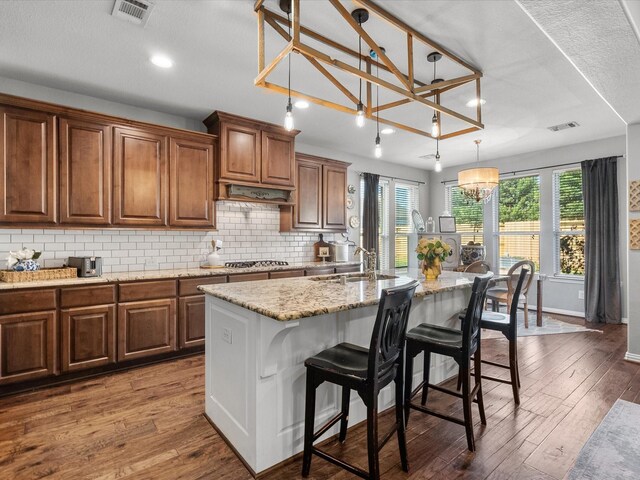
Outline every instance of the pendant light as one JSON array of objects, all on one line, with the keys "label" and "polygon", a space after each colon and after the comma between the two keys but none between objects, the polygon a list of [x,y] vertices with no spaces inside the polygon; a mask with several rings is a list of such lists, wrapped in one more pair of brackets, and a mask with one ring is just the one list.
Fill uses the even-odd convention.
[{"label": "pendant light", "polygon": [[436,138],[437,151],[436,152],[435,158],[436,160],[434,170],[438,173],[442,171],[442,165],[440,161],[439,146],[439,140],[440,139]]},{"label": "pendant light", "polygon": [[[288,102],[286,108],[286,112],[284,122],[284,128],[288,131],[292,131],[294,128],[294,123],[293,110],[291,98],[291,53],[287,54],[288,60]],[[291,5],[290,0],[289,2],[280,2],[280,6],[284,11],[283,4],[284,3],[286,10],[288,22],[288,28],[289,38],[291,38],[291,21],[290,17],[291,11]]]},{"label": "pendant light", "polygon": [[[429,53],[426,59],[433,64],[433,79],[432,84],[434,84],[442,81],[442,79],[438,79],[437,76],[436,63],[442,58],[442,54],[436,51]],[[431,120],[431,136],[434,138],[438,138],[441,132],[439,120],[438,115],[434,108],[433,116]]]},{"label": "pendant light", "polygon": [[468,169],[462,170],[458,173],[458,185],[463,191],[465,197],[478,202],[483,201],[486,203],[490,200],[493,193],[499,182],[499,172],[498,168],[492,167],[479,167],[479,147],[482,140],[475,140],[476,148],[476,167]]},{"label": "pendant light", "polygon": [[[374,156],[377,158],[382,158],[382,150],[380,137],[379,118],[378,107],[379,109],[379,85],[376,85],[376,130],[377,134],[375,140]],[[377,59],[377,54],[372,48],[370,51],[370,57],[373,59]],[[376,78],[379,78],[379,65],[377,62],[376,67]],[[386,53],[385,47],[379,47],[382,52]]]},{"label": "pendant light", "polygon": [[[360,128],[364,127],[365,121],[365,117],[364,106],[362,102],[362,77],[359,80],[359,101],[357,105],[356,118],[356,126]],[[360,27],[369,19],[369,12],[365,9],[359,8],[352,11],[351,15],[358,23]],[[358,70],[362,71],[362,55],[361,51],[362,43],[362,38],[359,34],[358,59]]]}]

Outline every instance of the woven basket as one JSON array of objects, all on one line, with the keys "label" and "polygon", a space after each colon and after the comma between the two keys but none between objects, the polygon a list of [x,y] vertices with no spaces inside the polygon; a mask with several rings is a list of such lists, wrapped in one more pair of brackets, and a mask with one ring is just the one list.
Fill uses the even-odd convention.
[{"label": "woven basket", "polygon": [[0,281],[10,283],[26,282],[50,280],[77,278],[77,269],[69,267],[61,267],[59,268],[50,268],[33,271],[20,271],[4,270],[0,271]]}]

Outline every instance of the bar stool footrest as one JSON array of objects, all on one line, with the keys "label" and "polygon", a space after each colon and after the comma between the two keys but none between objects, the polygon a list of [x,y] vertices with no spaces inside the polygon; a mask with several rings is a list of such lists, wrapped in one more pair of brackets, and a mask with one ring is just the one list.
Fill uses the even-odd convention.
[{"label": "bar stool footrest", "polygon": [[459,425],[465,426],[464,420],[437,412],[427,407],[423,407],[422,405],[418,405],[413,403],[409,403],[409,407],[413,409],[417,410],[423,413],[429,414],[441,419],[445,420],[450,421]]},{"label": "bar stool footrest", "polygon": [[348,471],[353,474],[365,479],[369,479],[369,473],[355,466],[345,462],[315,447],[312,447],[311,452],[321,458]]}]

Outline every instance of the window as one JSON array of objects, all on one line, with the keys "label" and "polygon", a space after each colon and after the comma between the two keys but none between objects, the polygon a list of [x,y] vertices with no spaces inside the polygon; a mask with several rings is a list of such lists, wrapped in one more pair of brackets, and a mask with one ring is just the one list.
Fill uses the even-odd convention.
[{"label": "window", "polygon": [[[413,209],[418,209],[419,203],[419,186],[399,183],[380,178],[378,192],[379,224],[379,247],[378,256],[380,269],[399,268],[406,268],[408,264],[408,235],[414,232],[414,228],[411,213]],[[363,217],[364,191],[364,180],[360,181],[360,217]],[[361,228],[360,237],[360,245],[363,241]]]},{"label": "window", "polygon": [[[390,245],[390,236],[389,232],[390,216],[389,180],[380,179],[378,189],[379,232],[378,241],[379,245],[377,255],[380,269],[388,269],[390,265],[389,259]],[[360,218],[363,218],[364,194],[364,180],[361,178],[360,187]],[[363,225],[361,225],[360,240],[360,245],[363,245]]]},{"label": "window", "polygon": [[450,185],[445,188],[445,208],[449,213],[456,218],[456,224],[457,232],[461,234],[461,246],[470,242],[479,243],[483,243],[483,203],[466,198],[458,186]]},{"label": "window", "polygon": [[411,212],[415,209],[419,209],[419,189],[417,185],[412,185],[397,183],[395,185],[395,244],[394,248],[395,254],[395,268],[408,268],[408,235],[415,232]]},{"label": "window", "polygon": [[540,176],[534,175],[500,180],[499,189],[494,198],[494,214],[496,218],[497,230],[496,236],[499,270],[505,272],[514,264],[523,260],[531,260],[535,263],[537,272],[540,268]]},{"label": "window", "polygon": [[584,208],[582,186],[582,174],[580,168],[553,172],[554,220],[554,270],[556,275],[570,275],[583,276],[585,271],[584,247],[585,243],[585,231]]}]

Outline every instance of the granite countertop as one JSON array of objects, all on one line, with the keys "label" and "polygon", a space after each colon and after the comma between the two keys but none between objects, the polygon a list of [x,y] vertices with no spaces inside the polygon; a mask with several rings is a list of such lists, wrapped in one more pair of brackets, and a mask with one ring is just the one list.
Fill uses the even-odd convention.
[{"label": "granite countertop", "polygon": [[107,273],[99,277],[81,277],[68,279],[12,283],[0,282],[0,291],[29,288],[59,287],[101,283],[180,278],[252,273],[292,270],[357,265],[361,264],[359,260],[349,262],[301,262],[284,265],[244,268],[224,268],[214,269],[190,268],[128,272]]},{"label": "granite countertop", "polygon": [[[463,273],[444,271],[437,281],[426,281],[418,269],[410,269],[396,274],[392,271],[382,273],[389,275],[396,275],[396,278],[374,282],[365,281],[342,284],[337,280],[333,280],[336,276],[302,277],[280,280],[258,281],[247,283],[235,283],[199,286],[199,290],[216,297],[279,321],[287,321],[378,304],[382,289],[405,284],[416,279],[421,283],[416,290],[415,297],[421,297],[438,293],[471,287],[476,274]],[[503,277],[495,277],[499,281]],[[347,274],[351,276],[358,274]]]}]

